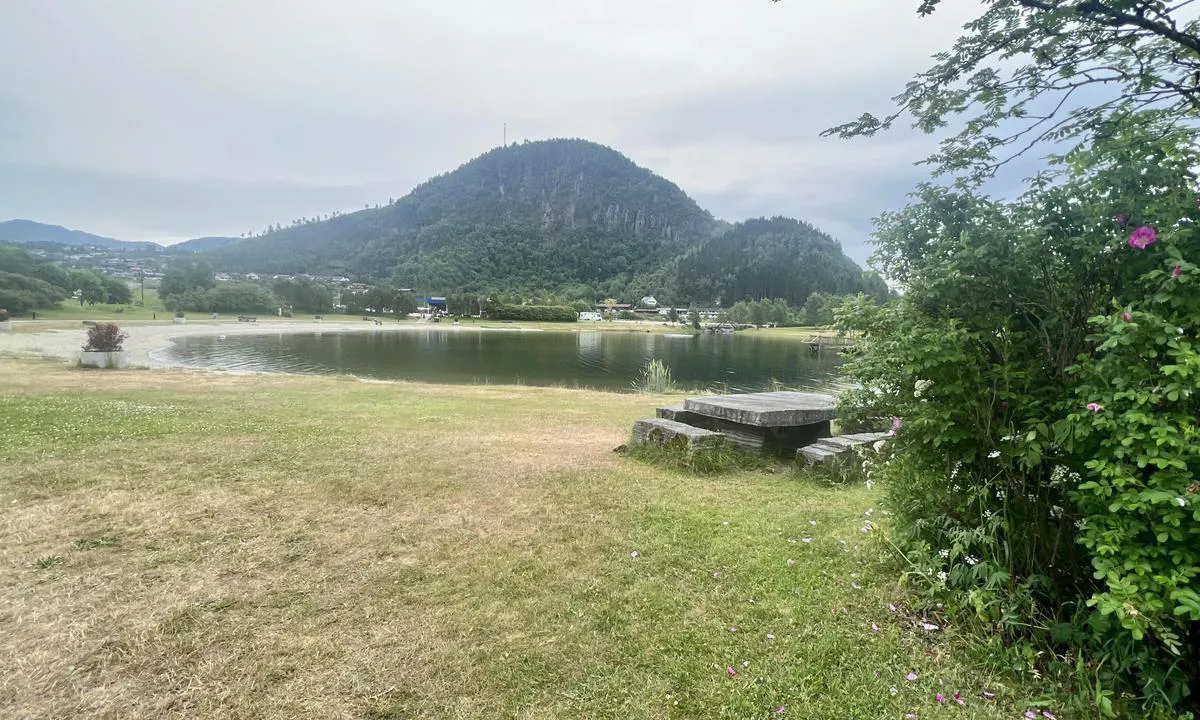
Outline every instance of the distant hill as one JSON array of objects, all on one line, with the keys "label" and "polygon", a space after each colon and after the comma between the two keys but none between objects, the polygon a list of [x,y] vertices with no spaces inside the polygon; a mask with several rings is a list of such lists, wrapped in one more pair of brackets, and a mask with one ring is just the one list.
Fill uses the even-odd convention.
[{"label": "distant hill", "polygon": [[94,246],[112,249],[147,250],[161,249],[157,243],[124,241],[28,220],[17,219],[8,221],[0,222],[0,242],[23,243],[47,242],[73,246]]},{"label": "distant hill", "polygon": [[840,295],[863,291],[883,297],[887,295],[886,283],[872,274],[865,276],[860,267],[845,255],[837,241],[811,225],[791,218],[776,217],[769,219],[754,219],[733,225],[727,232],[702,241],[681,258],[676,266],[675,289],[681,296],[692,298],[720,298],[730,304],[738,300],[753,298],[782,298],[798,308],[815,291]]},{"label": "distant hill", "polygon": [[201,252],[221,248],[231,244],[239,242],[241,238],[232,237],[211,236],[192,239],[169,246],[168,250],[175,252]]}]

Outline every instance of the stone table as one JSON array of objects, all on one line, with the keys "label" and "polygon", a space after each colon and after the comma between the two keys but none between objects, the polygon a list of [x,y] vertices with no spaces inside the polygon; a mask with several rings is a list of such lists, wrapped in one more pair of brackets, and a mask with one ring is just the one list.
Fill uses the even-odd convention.
[{"label": "stone table", "polygon": [[747,451],[759,453],[774,452],[794,454],[797,449],[831,436],[830,421],[836,418],[836,399],[830,395],[796,392],[769,392],[693,398],[686,400],[682,407],[659,409],[657,416],[724,434],[736,445]]}]

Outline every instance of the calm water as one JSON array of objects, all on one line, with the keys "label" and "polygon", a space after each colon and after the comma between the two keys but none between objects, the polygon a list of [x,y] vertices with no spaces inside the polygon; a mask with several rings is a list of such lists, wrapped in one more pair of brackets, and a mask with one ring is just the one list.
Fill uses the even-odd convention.
[{"label": "calm water", "polygon": [[828,388],[833,381],[837,360],[833,353],[816,359],[803,341],[754,337],[750,334],[674,337],[648,333],[485,332],[432,328],[405,332],[324,333],[186,337],[162,353],[163,359],[188,366],[239,370],[321,374],[348,374],[369,378],[467,384],[513,384],[584,387],[627,392],[644,364],[653,357],[664,361],[681,387],[723,392],[770,390],[775,382],[789,388]]}]

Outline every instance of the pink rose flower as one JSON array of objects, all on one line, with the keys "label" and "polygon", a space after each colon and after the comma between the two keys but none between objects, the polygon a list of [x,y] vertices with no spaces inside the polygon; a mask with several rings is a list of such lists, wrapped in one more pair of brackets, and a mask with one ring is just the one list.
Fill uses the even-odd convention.
[{"label": "pink rose flower", "polygon": [[1156,231],[1152,228],[1148,226],[1141,226],[1134,230],[1128,241],[1129,246],[1139,250],[1143,250],[1150,245],[1156,242],[1157,238]]}]

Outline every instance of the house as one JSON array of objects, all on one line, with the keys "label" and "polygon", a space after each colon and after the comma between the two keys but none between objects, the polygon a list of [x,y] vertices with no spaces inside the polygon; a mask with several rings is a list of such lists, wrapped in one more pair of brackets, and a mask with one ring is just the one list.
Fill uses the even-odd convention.
[{"label": "house", "polygon": [[640,300],[639,305],[643,307],[650,308],[657,308],[659,302],[652,296],[645,296]]},{"label": "house", "polygon": [[601,313],[593,311],[585,311],[579,313],[578,319],[581,321],[601,321],[602,317]]}]

